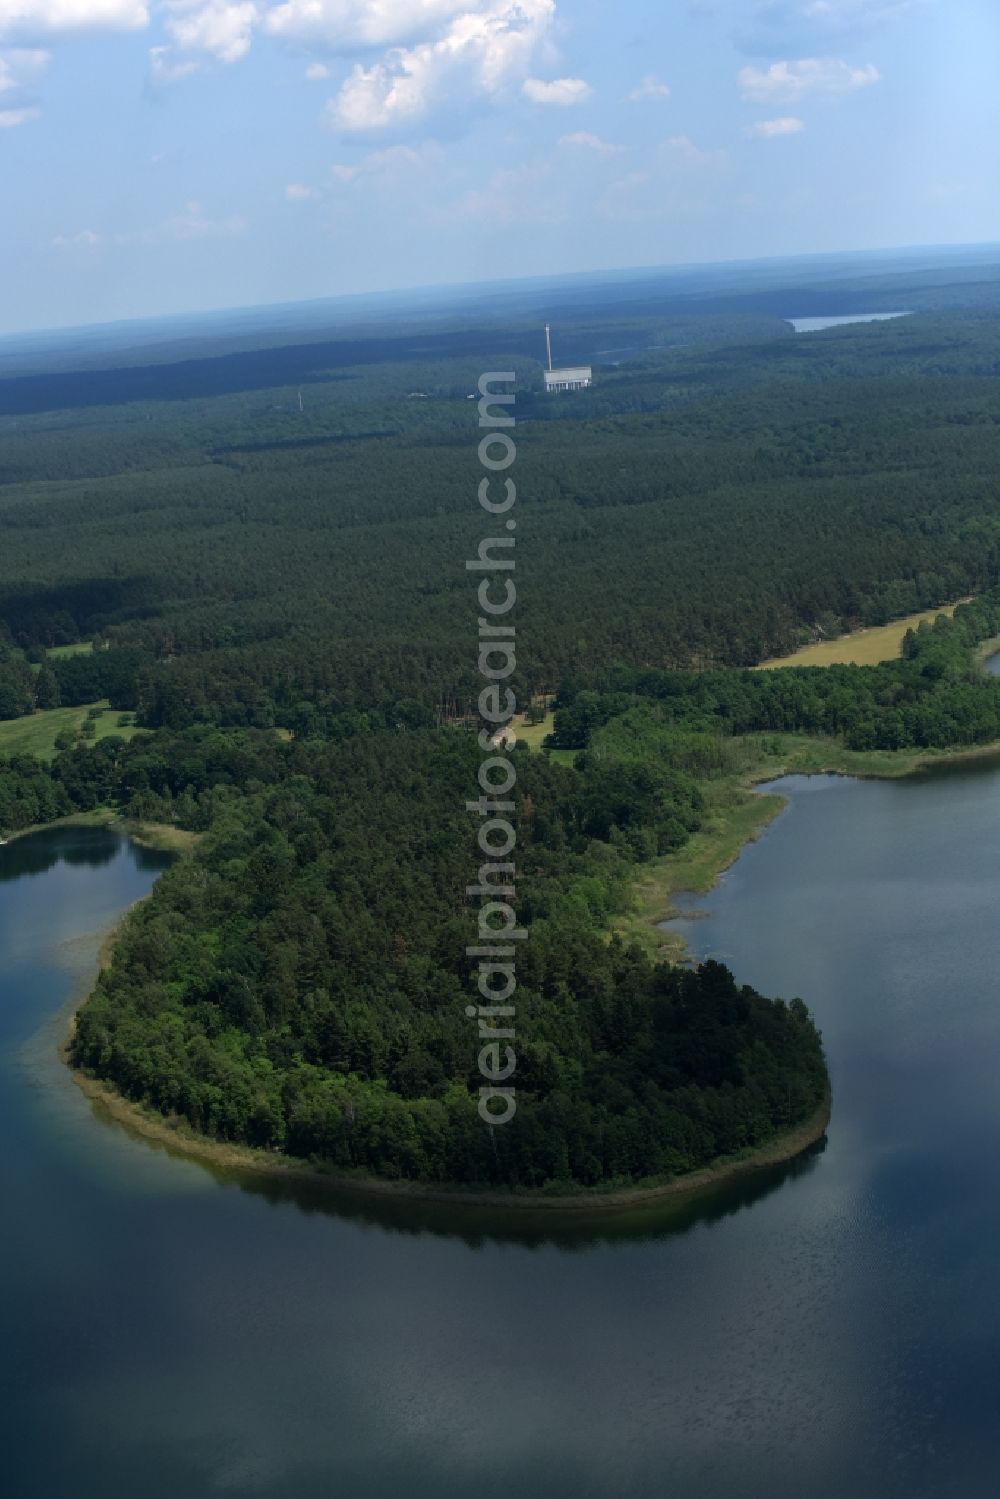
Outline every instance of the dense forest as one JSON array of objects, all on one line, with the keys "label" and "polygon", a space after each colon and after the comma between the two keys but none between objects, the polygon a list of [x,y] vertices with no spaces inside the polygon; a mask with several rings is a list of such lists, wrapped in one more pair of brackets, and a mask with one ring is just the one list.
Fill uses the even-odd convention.
[{"label": "dense forest", "polygon": [[[343,745],[288,747],[277,770],[267,749],[255,780],[279,774],[276,783],[214,805],[203,844],[162,879],[156,899],[133,916],[110,968],[77,1021],[74,1058],[134,1097],[216,1135],[394,1178],[541,1187],[550,1182],[605,1183],[676,1173],[767,1139],[815,1110],[826,1082],[819,1041],[803,1004],[765,1001],[713,963],[695,973],[667,968],[599,933],[626,894],[634,849],[667,847],[697,821],[697,788],[672,775],[617,767],[587,775],[520,753],[520,917],[532,934],[518,965],[517,1124],[504,1130],[485,1129],[476,1109],[476,1049],[465,1007],[469,993],[463,896],[470,870],[470,830],[462,799],[475,778],[478,755],[469,736],[453,731],[359,738]],[[207,795],[218,797],[219,765],[203,776]],[[191,790],[189,812],[198,818],[199,793]],[[139,751],[128,777],[142,776]]]},{"label": "dense forest", "polygon": [[[216,1136],[315,1159],[329,1169],[424,1181],[534,1188],[570,1183],[591,1187],[668,1176],[765,1141],[813,1113],[826,1088],[821,1044],[803,1003],[763,999],[716,965],[678,970],[605,934],[628,904],[637,866],[683,845],[704,816],[703,786],[751,735],[817,732],[859,749],[948,746],[1000,739],[1000,685],[982,673],[973,648],[1000,631],[1000,529],[995,502],[1000,450],[1000,316],[982,287],[921,289],[910,279],[918,316],[798,338],[781,317],[804,312],[774,285],[747,296],[578,309],[564,331],[565,356],[595,360],[594,389],[556,400],[543,396],[528,326],[483,322],[245,347],[86,371],[49,369],[0,381],[0,721],[105,700],[145,731],[92,744],[63,736],[50,763],[23,754],[0,762],[0,829],[9,830],[104,806],[198,832],[200,840],[131,917],[76,1031],[74,1059],[130,1097]],[[518,1126],[488,1130],[476,1111],[476,1051],[468,1020],[467,885],[477,851],[467,801],[481,755],[466,727],[476,695],[475,602],[463,565],[478,547],[476,385],[483,368],[517,371],[519,530],[518,698],[558,692],[553,745],[577,752],[575,766],[517,749],[518,916],[531,931],[519,965]],[[974,603],[907,638],[902,659],[877,667],[756,672],[748,668],[808,640],[973,594]],[[855,288],[855,305],[886,306],[887,286],[876,276]],[[810,310],[848,311],[849,289],[831,284]]]},{"label": "dense forest", "polygon": [[[519,691],[553,690],[567,674],[616,662],[653,667],[747,666],[793,648],[813,631],[880,621],[975,592],[1000,580],[1000,530],[995,503],[1000,447],[995,378],[1000,367],[1000,320],[987,312],[938,313],[796,339],[776,318],[766,339],[665,348],[601,371],[593,389],[553,403],[538,393],[539,367],[516,356],[521,558],[533,585],[523,591]],[[146,653],[138,706],[147,725],[193,722],[294,727],[302,710],[327,717],[415,699],[445,719],[463,711],[476,686],[465,642],[468,614],[462,566],[480,540],[470,500],[477,478],[469,396],[481,371],[503,356],[482,333],[479,356],[351,368],[305,389],[300,413],[297,388],[1,418],[0,481],[0,631],[21,651],[90,638]]]}]

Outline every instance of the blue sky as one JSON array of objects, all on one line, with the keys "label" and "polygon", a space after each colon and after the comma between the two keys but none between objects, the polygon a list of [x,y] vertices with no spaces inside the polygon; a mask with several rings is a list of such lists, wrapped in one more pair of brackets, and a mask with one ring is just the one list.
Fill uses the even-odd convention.
[{"label": "blue sky", "polygon": [[995,0],[505,0],[0,0],[0,158],[5,204],[0,230],[0,331],[494,277],[916,244],[1000,240],[1000,89],[1000,7]]}]

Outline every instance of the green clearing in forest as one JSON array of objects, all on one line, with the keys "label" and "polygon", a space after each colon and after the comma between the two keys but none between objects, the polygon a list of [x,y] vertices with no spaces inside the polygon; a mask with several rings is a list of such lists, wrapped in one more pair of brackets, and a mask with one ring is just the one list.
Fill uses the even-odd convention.
[{"label": "green clearing in forest", "polygon": [[101,708],[101,716],[95,720],[96,730],[94,738],[84,741],[91,745],[102,739],[113,736],[130,739],[137,733],[144,732],[134,725],[118,726],[119,710],[110,708],[107,699],[95,703],[40,711],[24,717],[0,722],[0,758],[29,754],[50,762],[56,755],[55,739],[64,731],[77,734],[87,720],[90,709]]}]

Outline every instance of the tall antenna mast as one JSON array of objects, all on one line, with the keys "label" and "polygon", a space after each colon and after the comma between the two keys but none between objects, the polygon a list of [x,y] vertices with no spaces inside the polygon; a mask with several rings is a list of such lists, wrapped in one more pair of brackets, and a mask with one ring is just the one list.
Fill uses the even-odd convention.
[{"label": "tall antenna mast", "polygon": [[548,368],[551,373],[553,368],[552,357],[550,331],[550,326],[547,322],[545,326],[545,332],[548,363]]}]

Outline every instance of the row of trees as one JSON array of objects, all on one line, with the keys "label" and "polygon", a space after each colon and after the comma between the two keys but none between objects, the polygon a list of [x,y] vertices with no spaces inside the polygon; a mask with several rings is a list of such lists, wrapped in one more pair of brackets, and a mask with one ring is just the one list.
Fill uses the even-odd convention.
[{"label": "row of trees", "polygon": [[146,691],[153,660],[146,652],[134,647],[92,650],[61,656],[49,656],[41,649],[32,650],[30,659],[19,649],[0,643],[0,720],[19,718],[35,712],[65,706],[78,706],[107,698],[112,708],[128,711],[152,695],[152,688]]}]

